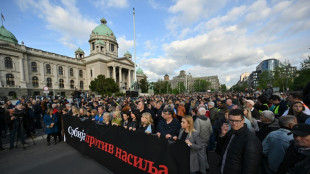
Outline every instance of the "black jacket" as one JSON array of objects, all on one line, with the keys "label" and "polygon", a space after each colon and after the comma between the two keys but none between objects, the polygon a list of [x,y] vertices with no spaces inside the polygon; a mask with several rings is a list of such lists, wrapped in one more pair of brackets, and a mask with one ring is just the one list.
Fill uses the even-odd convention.
[{"label": "black jacket", "polygon": [[262,149],[262,145],[258,138],[247,128],[246,123],[242,128],[236,131],[231,130],[223,137],[218,138],[218,141],[216,151],[223,159],[223,156],[230,140],[232,135],[235,134],[235,136],[232,140],[227,150],[226,160],[223,172],[225,174],[255,174],[260,172],[260,165]]},{"label": "black jacket", "polygon": [[310,150],[307,150],[307,153],[301,154],[303,153],[299,152],[299,147],[296,146],[294,142],[294,140],[292,140],[291,142],[290,140],[290,145],[286,151],[286,153],[281,164],[278,169],[277,174],[288,174],[286,173],[293,174],[309,174],[310,172]]}]

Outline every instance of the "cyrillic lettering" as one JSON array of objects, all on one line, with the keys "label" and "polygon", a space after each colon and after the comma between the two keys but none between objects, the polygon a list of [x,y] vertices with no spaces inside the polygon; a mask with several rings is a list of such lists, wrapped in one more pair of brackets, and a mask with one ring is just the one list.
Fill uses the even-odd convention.
[{"label": "cyrillic lettering", "polygon": [[[168,174],[168,170],[167,166],[163,165],[159,165],[159,167],[158,174]],[[164,169],[159,169],[162,167]]]}]

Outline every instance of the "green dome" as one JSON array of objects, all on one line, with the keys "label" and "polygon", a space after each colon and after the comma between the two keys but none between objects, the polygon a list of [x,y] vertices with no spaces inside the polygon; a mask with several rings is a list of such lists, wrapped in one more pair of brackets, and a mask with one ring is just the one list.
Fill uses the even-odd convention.
[{"label": "green dome", "polygon": [[76,52],[84,52],[80,47],[79,48],[74,51]]},{"label": "green dome", "polygon": [[124,56],[128,55],[132,56],[131,53],[127,51],[124,55]]},{"label": "green dome", "polygon": [[6,41],[9,42],[16,44],[18,44],[18,40],[16,38],[10,31],[6,30],[4,26],[1,26],[0,29],[0,40]]},{"label": "green dome", "polygon": [[98,40],[94,43],[97,44],[99,43],[105,45],[105,42],[101,40]]},{"label": "green dome", "polygon": [[139,67],[136,72],[138,74],[143,74],[143,70]]},{"label": "green dome", "polygon": [[114,35],[112,31],[106,24],[107,22],[105,18],[103,18],[99,21],[101,21],[101,24],[98,26],[93,30],[92,29],[92,34],[106,36],[114,36]]}]

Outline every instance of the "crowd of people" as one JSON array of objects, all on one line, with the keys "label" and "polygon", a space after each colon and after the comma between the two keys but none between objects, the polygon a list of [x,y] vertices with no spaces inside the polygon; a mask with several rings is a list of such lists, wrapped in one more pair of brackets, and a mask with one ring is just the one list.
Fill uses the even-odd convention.
[{"label": "crowd of people", "polygon": [[[36,100],[31,97],[27,99],[22,96],[14,106],[10,101],[1,106],[1,134],[10,133],[10,150],[14,147],[15,138],[17,133],[22,144],[27,143],[24,136],[32,137],[38,129],[44,129],[47,135],[47,145],[51,145],[50,140],[52,136],[55,144],[63,140],[63,131],[62,118],[72,116],[91,120],[97,124],[112,126],[118,126],[129,131],[143,132],[147,134],[154,134],[172,141],[183,141],[190,147],[190,173],[206,173],[210,170],[208,152],[214,151],[221,156],[220,165],[220,173],[238,174],[243,173],[249,174],[260,173],[275,174],[298,173],[302,174],[310,172],[310,116],[309,103],[303,103],[304,95],[302,91],[286,93],[271,93],[267,91],[246,92],[234,93],[205,93],[170,95],[161,95],[145,96],[137,98],[125,97],[82,97],[78,100],[69,101],[62,98]],[[3,149],[1,143],[0,148]]]}]

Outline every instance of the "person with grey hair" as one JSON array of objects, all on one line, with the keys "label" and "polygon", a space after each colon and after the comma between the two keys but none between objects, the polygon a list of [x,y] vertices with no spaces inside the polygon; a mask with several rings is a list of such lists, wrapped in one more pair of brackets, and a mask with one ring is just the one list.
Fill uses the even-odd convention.
[{"label": "person with grey hair", "polygon": [[195,121],[194,126],[196,130],[199,134],[201,141],[202,149],[198,152],[200,168],[200,172],[204,174],[209,170],[209,166],[206,152],[208,144],[210,137],[213,132],[213,131],[210,119],[204,115],[206,114],[206,108],[199,108],[198,111],[198,116],[196,120]]},{"label": "person with grey hair", "polygon": [[263,111],[260,117],[260,121],[262,122],[258,122],[259,127],[259,131],[257,133],[256,131],[256,136],[261,140],[259,141],[263,141],[266,136],[271,132],[279,129],[279,122],[277,118],[275,118],[275,114],[272,111],[266,110],[264,111]]},{"label": "person with grey hair", "polygon": [[271,174],[272,174],[276,173],[278,168],[282,161],[286,151],[290,144],[290,141],[293,140],[293,135],[288,133],[290,133],[293,126],[297,124],[297,119],[293,116],[289,115],[287,116],[283,116],[279,118],[279,121],[280,129],[277,130],[269,133],[262,143],[263,149],[263,164],[262,173]]},{"label": "person with grey hair", "polygon": [[66,108],[68,111],[68,115],[72,116],[73,115],[72,110],[72,104],[66,104]]}]

